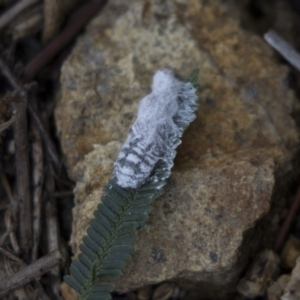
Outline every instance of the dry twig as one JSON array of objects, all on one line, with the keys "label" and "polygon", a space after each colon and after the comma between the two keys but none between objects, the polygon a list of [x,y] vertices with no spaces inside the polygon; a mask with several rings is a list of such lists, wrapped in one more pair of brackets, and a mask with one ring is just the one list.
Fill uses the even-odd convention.
[{"label": "dry twig", "polygon": [[[0,251],[4,256],[15,264],[19,265],[21,269],[22,269],[27,266],[25,262],[16,256],[12,253],[0,247]],[[34,279],[34,285],[38,287],[38,291],[37,292],[39,295],[41,300],[49,300],[49,298],[48,296],[41,285],[38,281]],[[8,272],[9,276],[11,276],[16,273],[12,271],[11,264],[6,264],[6,269]],[[26,293],[25,290],[19,289],[18,292],[22,295],[21,298],[19,296],[18,299],[22,299],[23,295]],[[26,295],[25,300],[29,299],[28,298]],[[15,293],[16,295],[16,290]]]},{"label": "dry twig", "polygon": [[12,125],[16,118],[16,113],[14,110],[12,117],[7,121],[1,124],[0,125],[0,132],[1,132],[7,129]]},{"label": "dry twig", "polygon": [[0,247],[1,247],[5,244],[6,240],[7,239],[9,235],[9,231],[5,231],[5,232],[0,238]]},{"label": "dry twig", "polygon": [[57,34],[65,18],[64,7],[62,6],[64,6],[62,1],[52,0],[45,0],[44,3],[44,17],[43,36],[42,38],[43,44],[46,44],[51,38]]},{"label": "dry twig", "polygon": [[58,224],[57,215],[56,200],[51,196],[54,192],[55,187],[54,186],[54,180],[52,174],[53,173],[49,170],[47,173],[46,182],[47,197],[46,212],[47,232],[48,250],[49,252],[59,247],[58,236],[59,238],[59,228]]},{"label": "dry twig", "polygon": [[36,112],[33,107],[29,104],[28,106],[28,110],[33,120],[39,131],[44,143],[45,143],[46,149],[51,161],[56,169],[60,169],[60,161],[59,156],[56,150],[56,148],[45,128],[41,120]]},{"label": "dry twig", "polygon": [[55,250],[47,255],[39,259],[35,262],[28,266],[24,268],[20,271],[9,278],[4,280],[0,283],[0,297],[3,297],[11,291],[23,286],[33,280],[39,278],[43,274],[52,269],[58,265],[62,262],[62,256],[58,250]]},{"label": "dry twig", "polygon": [[15,263],[21,266],[21,267],[25,267],[26,265],[24,261],[19,258],[9,251],[5,250],[4,248],[0,247],[0,252],[4,255],[9,259]]},{"label": "dry twig", "polygon": [[[12,296],[13,297],[14,297],[21,300],[27,300],[29,299],[27,291],[26,286],[23,286],[13,291]],[[7,276],[8,277],[13,276],[15,273],[15,271],[12,265],[14,265],[14,263],[9,259],[5,259],[4,257],[4,268],[6,272]]]},{"label": "dry twig", "polygon": [[[20,269],[22,269],[27,266],[25,262],[16,256],[12,253],[0,247],[0,252],[10,261],[14,264],[18,265]],[[32,295],[34,293],[32,289],[28,284],[27,286],[14,291],[15,297],[16,295],[18,299],[22,299],[26,300],[30,297],[27,296],[28,291],[30,291],[31,298],[33,298]],[[41,298],[47,300],[49,299],[42,287],[36,280],[34,280],[35,284],[39,289],[38,291],[35,291],[40,294]],[[10,277],[14,274],[11,264],[6,261],[5,260],[6,269]]]},{"label": "dry twig", "polygon": [[5,221],[6,229],[9,234],[10,242],[13,249],[14,253],[18,255],[20,254],[20,250],[17,237],[16,234],[16,230],[17,224],[16,219],[17,221],[16,214],[16,210],[14,206],[10,206],[6,211],[5,216]]},{"label": "dry twig", "polygon": [[31,130],[33,138],[32,147],[33,178],[33,242],[32,257],[32,261],[36,261],[38,252],[38,248],[40,236],[41,228],[41,216],[42,196],[43,176],[44,168],[43,157],[44,157],[43,153],[43,149],[42,140],[39,132],[35,124],[31,123]]},{"label": "dry twig", "polygon": [[20,97],[25,97],[26,93],[25,90],[20,87],[17,82],[13,75],[9,69],[4,62],[0,59],[0,69],[2,73],[9,82],[12,87],[14,90],[16,96],[22,98]]},{"label": "dry twig", "polygon": [[28,7],[35,3],[39,2],[39,0],[22,0],[18,2],[8,10],[3,13],[0,18],[0,29],[1,29],[7,25],[9,23],[18,15],[24,10]]},{"label": "dry twig", "polygon": [[17,182],[17,199],[19,203],[19,212],[20,216],[19,223],[20,245],[21,251],[26,262],[30,261],[29,260],[32,243],[31,210],[30,188],[29,165],[29,146],[28,141],[27,118],[27,100],[24,96],[20,103],[13,103],[13,107],[18,110],[16,121],[14,123],[14,129],[15,151]]},{"label": "dry twig", "polygon": [[36,5],[29,10],[25,12],[15,20],[9,25],[6,31],[7,34],[12,35],[13,41],[14,41],[27,37],[32,36],[39,33],[43,25],[43,3]]},{"label": "dry twig", "polygon": [[[16,228],[17,222],[16,224],[17,216],[17,204],[15,200],[7,178],[4,172],[0,169],[0,176],[2,184],[7,195],[9,199],[10,203],[5,214],[5,223],[7,232],[10,238],[10,241],[15,254],[19,254],[20,250],[17,237],[16,236]],[[0,242],[0,246],[2,245]]]},{"label": "dry twig", "polygon": [[[47,152],[49,155],[56,168],[59,168],[60,164],[60,160],[53,142],[45,129],[38,115],[34,109],[29,103],[27,107],[30,114],[32,118],[39,130],[44,142],[46,145]],[[14,89],[17,96],[20,97],[24,97],[26,93],[24,89],[18,84],[11,72],[3,61],[0,58],[0,69],[11,85]]]},{"label": "dry twig", "polygon": [[285,40],[277,33],[273,30],[269,30],[264,36],[265,40],[274,48],[289,62],[299,71],[300,71],[300,54]]},{"label": "dry twig", "polygon": [[61,33],[60,35],[51,42],[32,60],[26,65],[23,71],[22,77],[25,82],[30,80],[57,54],[75,37],[78,33],[90,20],[93,16],[97,14],[100,9],[106,4],[107,0],[91,0],[86,4],[85,4],[77,10],[73,19],[68,25]]},{"label": "dry twig", "polygon": [[[57,216],[57,212],[56,199],[51,196],[55,190],[54,179],[50,170],[47,172],[46,183],[47,196],[46,213],[47,233],[47,237],[48,251],[50,252],[54,250],[59,248],[59,226]],[[59,299],[59,291],[60,279],[59,268],[57,267],[51,270],[52,278],[51,282],[52,290]],[[51,168],[49,164],[49,169]]]}]

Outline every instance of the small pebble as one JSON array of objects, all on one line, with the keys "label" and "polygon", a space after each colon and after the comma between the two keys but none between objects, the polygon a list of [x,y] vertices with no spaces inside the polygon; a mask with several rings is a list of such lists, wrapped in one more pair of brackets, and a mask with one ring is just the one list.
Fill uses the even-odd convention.
[{"label": "small pebble", "polygon": [[277,279],[277,281],[272,283],[267,290],[268,300],[280,300],[281,296],[283,295],[284,289],[286,286],[291,277],[288,275],[284,274]]},{"label": "small pebble", "polygon": [[65,300],[76,300],[77,298],[77,293],[68,285],[64,282],[63,281],[60,285],[60,289],[62,297]]},{"label": "small pebble", "polygon": [[281,254],[281,264],[283,268],[291,270],[295,267],[297,257],[300,256],[300,239],[293,235],[290,235],[286,243],[285,244]]},{"label": "small pebble", "polygon": [[142,288],[137,291],[137,296],[138,300],[150,300],[153,293],[153,290],[152,286],[148,286],[143,288]]},{"label": "small pebble", "polygon": [[296,265],[293,270],[291,276],[291,277],[284,290],[284,294],[281,298],[281,300],[299,300],[300,298],[300,256],[299,256],[296,261]]},{"label": "small pebble", "polygon": [[172,295],[175,288],[175,284],[173,283],[164,283],[157,287],[157,288],[154,293],[152,300],[168,300]]},{"label": "small pebble", "polygon": [[241,279],[237,287],[237,291],[241,294],[249,298],[253,298],[260,297],[264,296],[266,292],[268,287],[273,280],[278,275],[279,271],[279,258],[273,251],[269,250],[264,250],[257,255],[249,269],[244,278]]}]

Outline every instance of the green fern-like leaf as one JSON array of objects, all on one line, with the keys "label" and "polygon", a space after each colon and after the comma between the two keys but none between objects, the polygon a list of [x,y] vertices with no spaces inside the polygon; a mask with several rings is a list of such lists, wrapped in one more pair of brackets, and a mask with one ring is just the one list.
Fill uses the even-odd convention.
[{"label": "green fern-like leaf", "polygon": [[[149,214],[152,208],[151,203],[164,192],[162,189],[165,184],[166,180],[170,175],[171,163],[164,161],[160,161],[155,167],[152,174],[142,186],[136,189],[126,189],[121,187],[116,183],[116,179],[112,178],[105,187],[101,202],[94,213],[95,218],[90,221],[90,226],[87,230],[87,234],[83,238],[83,243],[79,246],[81,253],[72,263],[70,269],[70,274],[64,277],[65,282],[75,290],[77,291],[81,300],[111,300],[110,294],[114,289],[113,280],[121,276],[123,268],[133,252],[136,239],[135,235],[136,231],[144,227]],[[179,96],[179,105],[184,106],[184,113],[175,117],[174,121],[182,133],[195,117],[194,112],[198,108],[195,95],[190,92],[187,86],[187,90],[181,92]],[[197,87],[198,75],[198,70],[194,70],[191,74],[188,80],[194,88],[193,93]],[[172,137],[172,142],[174,146],[174,151],[169,155],[172,162],[176,153],[175,149],[180,143],[179,137]]]}]

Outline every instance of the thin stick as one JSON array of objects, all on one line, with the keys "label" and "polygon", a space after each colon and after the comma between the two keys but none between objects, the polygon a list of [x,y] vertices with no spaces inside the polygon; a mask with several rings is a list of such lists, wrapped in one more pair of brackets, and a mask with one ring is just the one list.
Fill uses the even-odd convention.
[{"label": "thin stick", "polygon": [[23,71],[22,78],[26,83],[33,78],[42,68],[72,40],[78,33],[90,20],[93,16],[97,14],[100,9],[104,6],[107,0],[91,0],[78,9],[78,10],[75,14],[76,16],[61,33],[61,34],[51,42],[32,60],[26,65]]},{"label": "thin stick", "polygon": [[1,165],[0,172],[0,178],[4,189],[6,193],[11,204],[11,206],[14,202],[14,199],[12,190],[10,186],[7,178],[5,174],[2,169],[2,167]]},{"label": "thin stick", "polygon": [[[49,252],[55,250],[53,249],[58,249],[59,245],[59,227],[58,223],[57,212],[56,199],[51,196],[53,193],[55,188],[54,179],[50,170],[47,172],[46,183],[47,196],[46,213],[47,235],[47,244]],[[59,268],[57,267],[51,270],[52,275],[51,284],[51,289],[58,298],[59,296],[59,287],[60,283]],[[50,163],[48,168],[52,168],[51,167]]]},{"label": "thin stick", "polygon": [[12,125],[15,120],[16,116],[15,112],[13,112],[12,117],[7,121],[1,124],[0,125],[0,132],[1,132],[7,129]]},{"label": "thin stick", "polygon": [[27,263],[29,260],[32,243],[31,212],[30,194],[29,159],[29,146],[28,141],[27,118],[27,99],[24,97],[20,103],[13,103],[13,108],[18,111],[16,120],[14,123],[14,131],[15,149],[16,147],[15,156],[16,162],[17,184],[17,200],[19,204],[19,218],[20,247],[24,259]]},{"label": "thin stick", "polygon": [[1,29],[7,25],[10,22],[19,14],[28,7],[33,4],[39,2],[39,0],[21,0],[3,13],[0,17],[0,29]]},{"label": "thin stick", "polygon": [[0,247],[4,245],[5,242],[9,235],[9,231],[8,230],[6,231],[5,232],[0,238]]},{"label": "thin stick", "polygon": [[43,274],[52,269],[58,265],[62,262],[62,257],[59,251],[55,250],[28,266],[24,268],[20,271],[9,278],[4,280],[0,283],[0,297],[3,297],[11,291],[19,288],[30,282],[35,279],[39,278]]},{"label": "thin stick", "polygon": [[5,214],[5,221],[6,229],[9,234],[11,244],[15,254],[19,254],[20,253],[20,249],[16,235],[17,219],[17,205],[15,200],[14,199],[12,191],[7,178],[4,172],[0,168],[0,176],[2,184],[10,201],[10,204]]},{"label": "thin stick", "polygon": [[264,39],[274,48],[289,62],[299,71],[300,71],[300,54],[285,40],[277,33],[274,30],[270,30],[264,35]]},{"label": "thin stick", "polygon": [[46,150],[49,156],[51,161],[56,169],[59,169],[61,164],[60,163],[59,156],[56,150],[56,148],[45,128],[41,120],[36,112],[33,107],[29,104],[28,105],[28,110],[34,122],[37,127],[44,142],[46,147]]},{"label": "thin stick", "polygon": [[32,147],[33,176],[33,242],[32,257],[32,261],[36,261],[37,257],[40,237],[41,227],[41,207],[42,197],[43,175],[44,170],[43,157],[44,157],[43,153],[43,149],[42,140],[39,132],[35,124],[31,123],[31,130],[33,138]]},{"label": "thin stick", "polygon": [[[53,142],[44,127],[38,115],[32,106],[28,103],[27,106],[29,112],[39,130],[44,142],[46,145],[47,152],[51,159],[51,160],[56,168],[59,169],[60,167],[60,160]],[[19,97],[24,97],[26,94],[25,90],[19,85],[9,69],[4,62],[0,59],[0,68],[3,74],[9,82],[15,91],[16,95]]]},{"label": "thin stick", "polygon": [[[59,238],[59,229],[57,217],[57,214],[56,199],[51,196],[54,192],[55,187],[54,185],[54,181],[51,170],[49,170],[48,169],[46,180],[47,199],[46,210],[47,235],[48,249],[49,252],[59,247],[58,236]],[[48,168],[49,169],[50,168],[50,164]]]},{"label": "thin stick", "polygon": [[26,94],[25,90],[21,88],[19,84],[18,84],[16,80],[7,66],[3,61],[3,60],[0,59],[0,67],[1,71],[5,77],[7,79],[14,90],[18,97],[24,97]]},{"label": "thin stick", "polygon": [[290,229],[292,221],[293,221],[300,207],[300,188],[299,186],[297,193],[286,217],[284,222],[281,227],[276,241],[275,248],[276,251],[279,251],[282,246],[285,239]]},{"label": "thin stick", "polygon": [[22,260],[9,251],[5,250],[4,248],[0,247],[0,252],[4,255],[9,259],[15,263],[21,266],[21,267],[25,267],[26,265],[26,263]]},{"label": "thin stick", "polygon": [[9,206],[5,213],[5,221],[6,229],[9,234],[10,240],[11,245],[15,254],[19,255],[20,253],[20,248],[18,242],[18,240],[16,234],[17,221],[16,214],[16,210],[14,206]]},{"label": "thin stick", "polygon": [[[15,264],[19,265],[21,269],[22,269],[27,266],[25,262],[16,256],[12,253],[0,247],[0,252],[5,256],[11,261]],[[33,280],[34,284],[34,285],[38,287],[38,291],[37,291],[40,295],[40,300],[41,298],[44,299],[49,300],[49,297],[48,297],[40,283],[36,280]],[[9,263],[7,270],[10,276],[11,276],[14,274],[15,274],[12,270],[12,269]],[[27,299],[28,299],[28,297],[24,298]],[[18,290],[20,290],[19,288]],[[21,299],[23,299],[22,297]]]},{"label": "thin stick", "polygon": [[[15,290],[12,294],[12,297],[15,297],[21,300],[25,300],[29,299],[29,298],[26,286],[19,288]],[[12,266],[13,263],[8,259],[4,259],[4,268],[6,272],[7,276],[6,278],[14,275],[15,273]]]}]

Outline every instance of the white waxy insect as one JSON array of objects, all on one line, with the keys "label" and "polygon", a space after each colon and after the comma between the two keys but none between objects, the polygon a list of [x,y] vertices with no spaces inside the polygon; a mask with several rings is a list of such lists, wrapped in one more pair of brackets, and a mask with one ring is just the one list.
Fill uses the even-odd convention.
[{"label": "white waxy insect", "polygon": [[178,140],[182,136],[182,131],[174,121],[176,119],[180,122],[191,122],[195,117],[189,106],[183,103],[184,98],[190,98],[195,102],[197,98],[195,94],[196,89],[189,83],[184,83],[175,78],[172,72],[167,69],[156,71],[153,79],[152,88],[152,92],[141,100],[139,106],[136,120],[130,129],[128,137],[122,148],[114,165],[115,166],[114,173],[120,186],[126,188],[136,188],[143,184],[150,175],[156,163],[160,160],[166,161],[172,168],[175,148],[178,144],[174,145],[174,141]]}]

